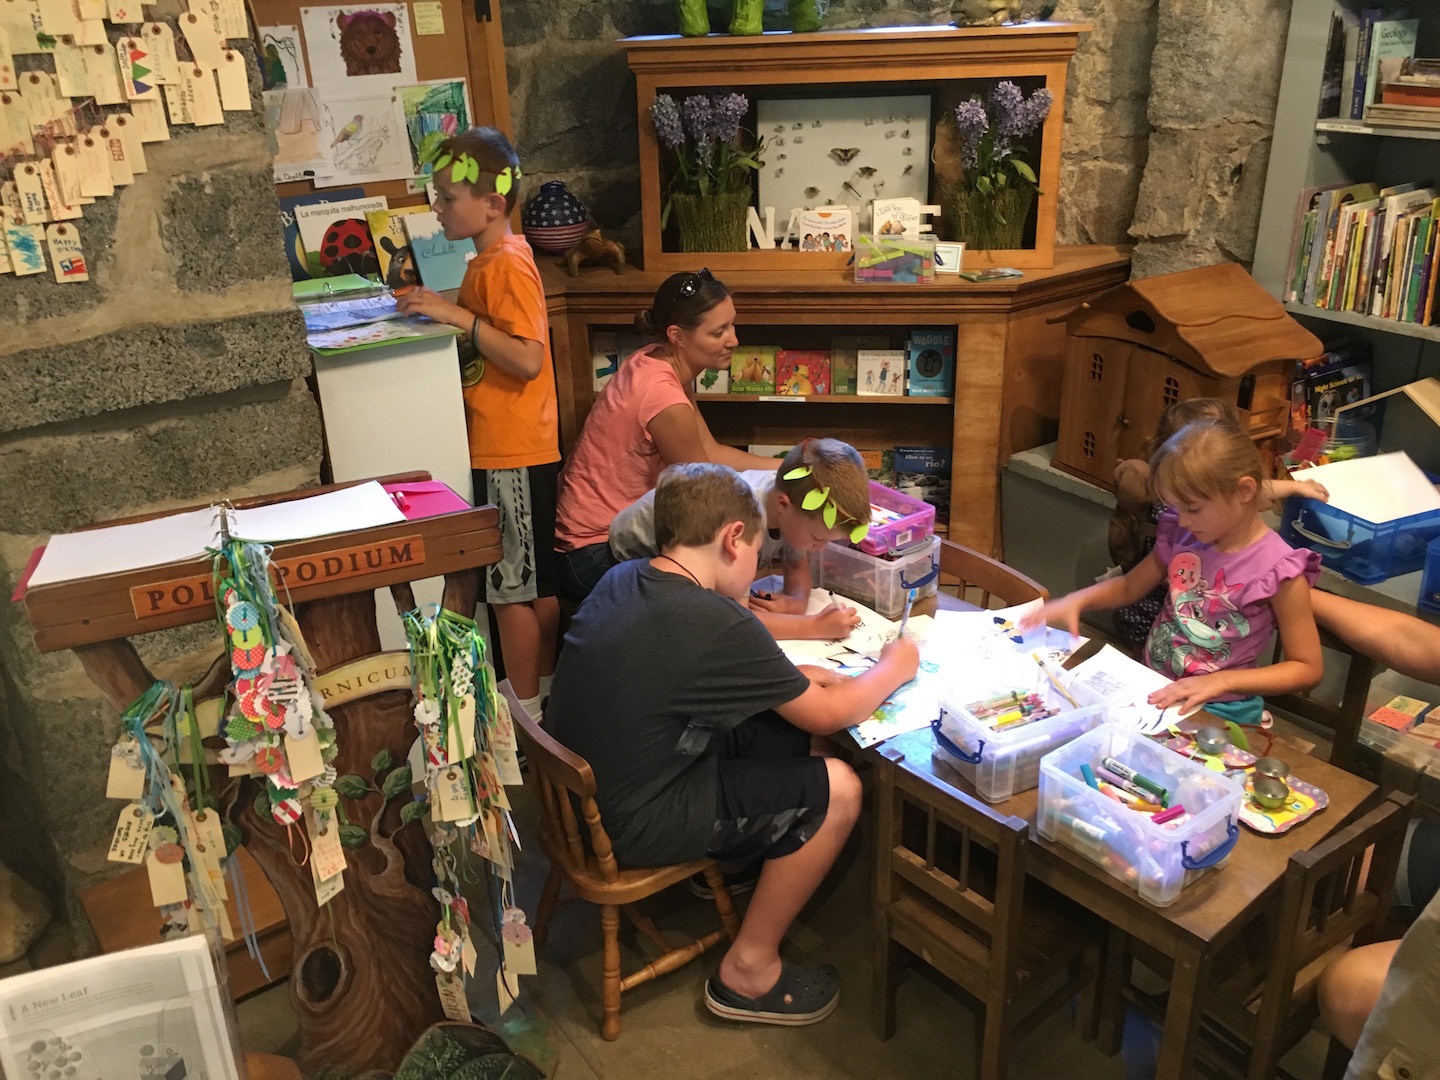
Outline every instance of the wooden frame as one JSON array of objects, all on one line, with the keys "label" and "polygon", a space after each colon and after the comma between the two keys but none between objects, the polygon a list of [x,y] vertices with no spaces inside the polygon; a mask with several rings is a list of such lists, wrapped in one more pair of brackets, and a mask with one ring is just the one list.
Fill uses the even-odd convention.
[{"label": "wooden frame", "polygon": [[[644,259],[647,270],[670,272],[692,268],[698,255],[664,251],[660,226],[661,198],[660,149],[648,114],[657,93],[713,86],[756,87],[867,86],[883,91],[887,84],[970,79],[1042,78],[1054,99],[1042,130],[1035,249],[965,252],[971,266],[1053,267],[1055,260],[1055,234],[1067,65],[1089,24],[1040,22],[1011,26],[958,28],[945,26],[814,32],[807,34],[769,33],[754,37],[711,36],[700,38],[668,36],[631,37],[619,42],[636,77]],[[844,267],[849,253],[758,251],[705,254],[702,259],[713,270],[824,270]],[[777,208],[777,220],[791,208]]]}]

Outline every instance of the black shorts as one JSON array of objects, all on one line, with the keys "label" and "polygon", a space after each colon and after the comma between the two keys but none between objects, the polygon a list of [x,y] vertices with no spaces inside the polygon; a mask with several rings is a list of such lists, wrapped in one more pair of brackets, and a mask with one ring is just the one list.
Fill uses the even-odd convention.
[{"label": "black shorts", "polygon": [[716,821],[706,855],[720,861],[743,862],[782,857],[798,850],[819,830],[828,810],[829,784],[825,758],[811,755],[811,736],[769,711],[741,723],[726,736],[720,747]]},{"label": "black shorts", "polygon": [[559,462],[512,469],[472,470],[475,504],[491,503],[497,506],[503,553],[500,561],[482,569],[480,600],[492,604],[522,603],[556,595],[558,586],[554,540]]}]

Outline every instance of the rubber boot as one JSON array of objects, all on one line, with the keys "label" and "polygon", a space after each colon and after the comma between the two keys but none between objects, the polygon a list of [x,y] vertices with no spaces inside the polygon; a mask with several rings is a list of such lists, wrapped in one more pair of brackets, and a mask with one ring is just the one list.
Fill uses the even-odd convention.
[{"label": "rubber boot", "polygon": [[818,0],[789,0],[788,7],[791,30],[795,32],[812,32],[820,29],[822,18]]},{"label": "rubber boot", "polygon": [[763,32],[763,14],[764,0],[734,0],[732,19],[729,28],[729,33],[734,36],[749,36],[758,35]]},{"label": "rubber boot", "polygon": [[707,36],[711,30],[705,0],[676,0],[680,35],[688,37]]}]

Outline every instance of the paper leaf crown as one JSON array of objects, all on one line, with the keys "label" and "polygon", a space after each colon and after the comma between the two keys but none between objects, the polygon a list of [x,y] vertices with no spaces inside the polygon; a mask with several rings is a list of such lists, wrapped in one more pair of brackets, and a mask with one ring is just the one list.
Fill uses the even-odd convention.
[{"label": "paper leaf crown", "polygon": [[[448,166],[451,168],[450,178],[452,183],[467,182],[473,184],[477,184],[482,171],[478,162],[463,151],[457,156],[447,151],[439,156],[433,165],[436,173]],[[496,174],[494,192],[503,195],[508,195],[514,184],[522,175],[521,169],[517,166],[508,166]]]},{"label": "paper leaf crown", "polygon": [[[849,530],[850,543],[859,543],[868,533],[870,526],[869,521],[857,521],[848,515],[842,515],[836,502],[831,496],[829,487],[815,487],[806,493],[801,502],[801,508],[806,511],[821,510],[822,519],[827,529],[834,529],[838,520],[843,516],[845,521],[854,523]],[[783,474],[782,479],[789,482],[812,476],[812,467],[808,465],[801,465]]]}]

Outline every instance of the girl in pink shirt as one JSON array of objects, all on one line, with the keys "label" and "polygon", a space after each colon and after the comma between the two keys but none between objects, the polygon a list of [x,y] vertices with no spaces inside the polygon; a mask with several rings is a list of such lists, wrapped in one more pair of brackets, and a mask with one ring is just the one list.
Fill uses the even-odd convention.
[{"label": "girl in pink shirt", "polygon": [[705,270],[670,275],[657,289],[651,308],[635,318],[639,332],[661,336],[661,340],[634,353],[621,365],[594,403],[575,447],[559,475],[556,538],[560,592],[573,600],[582,600],[615,561],[608,546],[608,529],[615,515],[653,487],[660,472],[668,465],[696,461],[718,462],[736,469],[774,468],[774,462],[716,442],[694,403],[693,380],[704,369],[729,369],[731,350],[737,345],[734,304],[724,284]]}]

